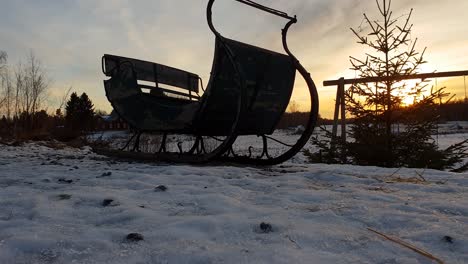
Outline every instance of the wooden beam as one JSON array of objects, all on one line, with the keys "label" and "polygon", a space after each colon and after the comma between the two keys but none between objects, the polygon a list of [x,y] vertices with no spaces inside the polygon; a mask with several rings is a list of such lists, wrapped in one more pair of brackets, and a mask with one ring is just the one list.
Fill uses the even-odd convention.
[{"label": "wooden beam", "polygon": [[[347,79],[344,80],[344,84],[346,85],[364,83],[378,82],[387,81],[397,81],[413,79],[421,79],[440,78],[449,77],[468,76],[468,70],[466,71],[459,71],[443,72],[427,73],[408,75],[398,75],[386,77],[387,76],[379,77],[369,77],[365,78]],[[340,79],[336,80],[328,80],[323,82],[323,86],[335,86],[340,85]]]}]

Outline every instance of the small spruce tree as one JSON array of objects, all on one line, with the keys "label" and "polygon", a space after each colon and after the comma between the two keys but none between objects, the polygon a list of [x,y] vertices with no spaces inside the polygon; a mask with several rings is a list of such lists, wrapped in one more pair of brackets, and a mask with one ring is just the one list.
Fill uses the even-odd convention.
[{"label": "small spruce tree", "polygon": [[[349,134],[353,140],[345,142],[341,139],[336,140],[333,144],[328,144],[323,140],[313,139],[313,143],[318,146],[321,154],[326,153],[326,162],[345,161],[360,165],[371,165],[389,167],[418,167],[440,169],[450,168],[467,156],[466,140],[445,150],[439,150],[432,137],[437,128],[438,108],[446,94],[442,88],[430,89],[426,82],[420,81],[413,85],[388,79],[381,82],[357,84],[346,90],[345,95],[347,110],[354,119]],[[416,50],[417,38],[413,41],[410,34],[413,26],[410,21],[412,9],[401,24],[395,19],[391,10],[391,1],[383,0],[378,0],[377,5],[381,16],[381,20],[372,20],[364,13],[364,23],[370,31],[366,34],[359,30],[351,29],[358,39],[358,43],[370,48],[363,59],[350,57],[352,68],[361,78],[372,77],[387,77],[416,74],[422,65],[427,62],[423,59],[426,48],[421,53]],[[405,106],[403,102],[408,98],[412,99],[413,103]]]}]

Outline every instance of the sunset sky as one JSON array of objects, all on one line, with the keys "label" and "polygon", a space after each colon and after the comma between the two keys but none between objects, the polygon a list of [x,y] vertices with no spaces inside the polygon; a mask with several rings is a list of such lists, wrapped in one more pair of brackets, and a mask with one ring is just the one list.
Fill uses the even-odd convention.
[{"label": "sunset sky", "polygon": [[[102,84],[104,77],[101,71],[100,59],[104,52],[152,61],[198,73],[207,83],[213,56],[214,38],[206,24],[205,11],[207,0],[9,0],[1,0],[0,5],[0,49],[8,52],[10,65],[15,66],[32,49],[45,66],[51,78],[50,103],[58,107],[57,99],[72,85],[74,91],[88,93],[98,109],[110,110]],[[363,57],[363,51],[349,28],[360,26],[364,11],[372,18],[377,18],[377,9],[374,0],[257,0],[259,3],[283,10],[289,14],[298,16],[299,22],[290,31],[289,46],[311,74],[319,89],[322,116],[330,117],[335,93],[334,87],[322,87],[322,81],[342,77],[355,77],[355,73],[349,69],[349,55]],[[393,10],[396,16],[407,14],[414,7],[412,39],[418,38],[419,49],[428,48],[425,59],[429,62],[423,71],[439,71],[468,70],[468,0],[393,0]],[[231,0],[218,0],[214,9],[214,21],[223,36],[282,52],[281,30],[286,20],[253,9]],[[463,77],[450,79],[447,90],[460,96],[464,96]],[[298,83],[298,89],[292,99],[303,105],[304,97],[303,84]]]}]

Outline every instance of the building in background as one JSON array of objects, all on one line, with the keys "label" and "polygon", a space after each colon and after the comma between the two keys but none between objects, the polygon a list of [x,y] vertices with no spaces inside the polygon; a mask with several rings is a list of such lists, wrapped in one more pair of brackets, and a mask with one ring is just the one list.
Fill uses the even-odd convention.
[{"label": "building in background", "polygon": [[129,126],[127,122],[126,122],[113,110],[110,115],[97,116],[96,129],[97,130],[102,130],[100,131],[109,130],[128,130]]}]

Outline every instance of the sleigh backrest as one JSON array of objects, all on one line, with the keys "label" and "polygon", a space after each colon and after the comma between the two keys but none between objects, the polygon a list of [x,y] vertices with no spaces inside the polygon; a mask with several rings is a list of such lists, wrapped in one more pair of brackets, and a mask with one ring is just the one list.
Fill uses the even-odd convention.
[{"label": "sleigh backrest", "polygon": [[160,91],[175,94],[175,95],[188,96],[186,93],[181,93],[171,89],[168,89],[165,85],[180,89],[187,90],[191,95],[191,92],[198,93],[199,91],[199,76],[195,74],[185,71],[164,65],[141,60],[106,54],[102,59],[102,68],[105,75],[112,77],[113,72],[121,65],[127,64],[131,66],[136,74],[136,77],[139,82],[140,88],[147,89],[151,89],[153,93]]}]

